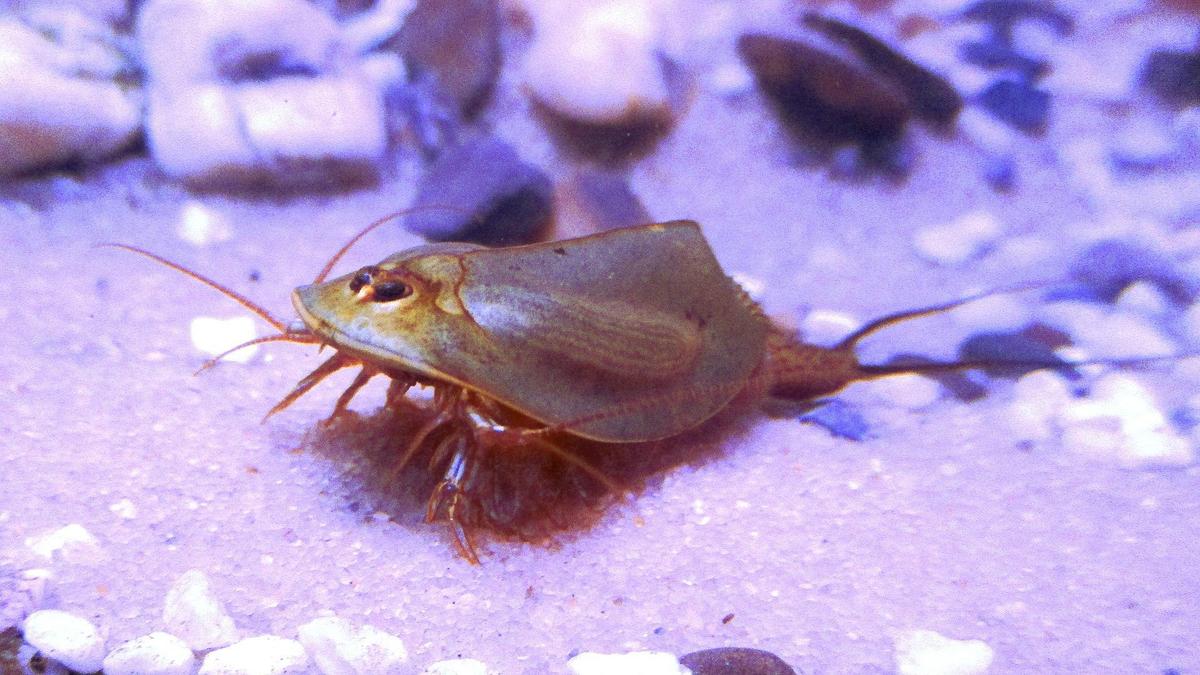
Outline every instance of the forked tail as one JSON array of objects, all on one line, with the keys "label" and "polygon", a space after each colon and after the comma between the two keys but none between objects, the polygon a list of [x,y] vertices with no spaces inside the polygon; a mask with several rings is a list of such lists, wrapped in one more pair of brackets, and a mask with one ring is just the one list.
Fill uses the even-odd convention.
[{"label": "forked tail", "polygon": [[796,402],[807,402],[836,393],[851,383],[904,374],[931,374],[990,368],[1022,369],[1065,368],[1092,365],[1127,367],[1173,361],[1199,355],[1193,352],[1165,355],[1068,361],[1053,359],[1006,358],[1002,357],[898,364],[861,364],[855,352],[856,345],[864,338],[890,325],[917,318],[946,312],[967,303],[994,295],[1046,287],[1048,282],[1031,282],[985,292],[937,305],[894,313],[875,319],[847,336],[835,346],[825,347],[805,343],[796,333],[774,323],[767,344],[770,382],[769,395],[773,398]]}]

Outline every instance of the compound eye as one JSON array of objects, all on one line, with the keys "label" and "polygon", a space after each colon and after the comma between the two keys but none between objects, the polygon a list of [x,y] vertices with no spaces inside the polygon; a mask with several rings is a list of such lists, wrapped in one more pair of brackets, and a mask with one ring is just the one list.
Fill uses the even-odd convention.
[{"label": "compound eye", "polygon": [[412,287],[402,282],[396,281],[384,281],[374,285],[374,295],[373,299],[378,302],[388,302],[401,299],[410,295],[412,291]]},{"label": "compound eye", "polygon": [[351,292],[357,294],[365,286],[370,286],[372,282],[372,274],[378,270],[371,267],[365,267],[354,276],[349,283],[349,288]]}]

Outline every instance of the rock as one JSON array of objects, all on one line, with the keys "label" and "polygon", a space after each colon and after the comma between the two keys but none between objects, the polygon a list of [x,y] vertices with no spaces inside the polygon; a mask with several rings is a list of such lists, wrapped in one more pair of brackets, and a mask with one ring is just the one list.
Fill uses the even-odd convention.
[{"label": "rock", "polygon": [[407,18],[400,33],[393,42],[403,56],[414,79],[429,77],[438,93],[454,102],[459,113],[466,118],[472,117],[480,111],[492,92],[502,63],[499,11],[496,0],[421,0]]},{"label": "rock", "polygon": [[692,675],[795,675],[795,670],[775,654],[758,649],[731,647],[722,647],[689,653],[680,658],[680,663],[691,669]]},{"label": "rock", "polygon": [[847,46],[877,73],[891,81],[906,95],[916,116],[928,123],[944,130],[952,125],[963,105],[963,99],[948,80],[915,62],[881,40],[857,27],[813,13],[807,13],[802,20],[804,24]]},{"label": "rock", "polygon": [[[54,578],[50,570],[38,568],[24,570],[21,574],[0,574],[0,626],[6,627],[18,625],[25,617],[42,606],[49,582]],[[5,672],[0,668],[0,673]]]},{"label": "rock", "polygon": [[994,658],[994,650],[981,640],[955,640],[928,630],[912,630],[900,634],[895,640],[895,663],[899,675],[979,675],[987,671]]},{"label": "rock", "polygon": [[835,142],[875,142],[899,137],[913,111],[904,93],[893,83],[844,57],[808,42],[760,33],[748,33],[740,36],[737,43],[739,54],[754,73],[759,86],[769,98],[785,124],[793,131],[803,136],[813,135]]},{"label": "rock", "polygon": [[1147,57],[1138,77],[1140,85],[1169,105],[1179,108],[1183,108],[1200,104],[1200,50],[1185,51],[1169,50],[1156,50]]},{"label": "rock", "polygon": [[1197,294],[1197,285],[1183,274],[1167,255],[1143,246],[1115,239],[1108,239],[1096,243],[1081,253],[1071,265],[1070,276],[1081,283],[1098,298],[1106,302],[1114,302],[1126,287],[1138,281],[1145,281],[1151,283],[1177,306],[1185,306],[1194,301]]},{"label": "rock", "polygon": [[166,173],[199,186],[270,185],[277,186],[328,185],[331,180],[369,181],[387,147],[382,97],[349,47],[341,41],[336,22],[313,5],[301,0],[257,0],[230,4],[217,0],[149,0],[142,6],[136,26],[147,75],[148,141],[153,158]]},{"label": "rock", "polygon": [[941,387],[938,381],[921,375],[911,374],[903,374],[883,378],[873,381],[871,385],[871,396],[893,407],[910,410],[917,410],[928,407],[939,400],[941,396]]},{"label": "rock", "polygon": [[427,666],[421,675],[493,675],[495,671],[489,670],[483,662],[473,659],[462,658],[439,661]]},{"label": "rock", "polygon": [[844,312],[822,309],[812,309],[805,314],[800,325],[800,332],[805,342],[820,346],[831,347],[842,341],[845,337],[862,326],[862,322],[853,316]]},{"label": "rock", "polygon": [[207,206],[199,200],[189,199],[184,202],[180,208],[176,233],[181,239],[194,246],[201,247],[226,241],[232,238],[233,234],[232,228],[226,219],[217,211]]},{"label": "rock", "polygon": [[214,650],[206,655],[197,675],[280,675],[301,674],[309,672],[310,662],[303,646],[297,641],[272,635],[265,635],[243,639],[225,648]]},{"label": "rock", "polygon": [[[257,333],[254,320],[250,317],[242,316],[228,319],[220,319],[212,317],[196,317],[191,321],[189,331],[193,346],[200,351],[211,356],[220,355],[237,346],[255,338]],[[231,353],[221,360],[243,363],[248,362],[258,350],[256,344]]]},{"label": "rock", "polygon": [[833,436],[861,442],[869,435],[870,428],[868,422],[857,407],[840,399],[835,398],[822,403],[799,417],[800,421],[816,424],[830,432]]},{"label": "rock", "polygon": [[1024,441],[1045,442],[1055,437],[1059,430],[1057,426],[1057,418],[1060,411],[1073,400],[1073,395],[1066,381],[1052,370],[1038,370],[1019,378],[1014,385],[1012,400],[1008,407],[1008,424],[1015,440]]},{"label": "rock", "polygon": [[674,655],[664,652],[641,651],[619,654],[609,654],[586,652],[579,654],[568,661],[567,667],[572,675],[611,675],[618,673],[625,675],[688,675],[689,671]]},{"label": "rock", "polygon": [[991,70],[1008,70],[1017,74],[1021,80],[1030,81],[1040,79],[1051,71],[1049,62],[1043,59],[1027,56],[1021,53],[1013,45],[994,39],[985,41],[967,42],[960,46],[959,54],[963,61]]},{"label": "rock", "polygon": [[[550,180],[541,170],[521,160],[509,145],[492,136],[465,142],[446,151],[421,179],[414,205],[415,211],[409,214],[405,223],[406,228],[432,241],[471,241],[488,245],[510,245],[534,241],[549,225],[553,212],[553,192]],[[433,205],[454,207],[450,209],[421,209]]]},{"label": "rock", "polygon": [[1144,121],[1139,121],[1122,130],[1114,139],[1109,155],[1110,163],[1114,172],[1129,175],[1146,175],[1158,170],[1169,169],[1173,163],[1181,159],[1181,148],[1171,134],[1155,125]]},{"label": "rock", "polygon": [[1055,353],[1054,348],[1024,331],[979,333],[971,335],[959,345],[958,360],[982,362],[991,364],[980,369],[993,376],[1016,378],[1036,370],[1051,366],[1058,372],[1069,379],[1080,379],[1080,375]]},{"label": "rock", "polygon": [[196,651],[201,651],[230,644],[238,639],[238,632],[231,617],[226,614],[223,606],[213,592],[207,576],[201,570],[190,570],[182,575],[169,591],[164,602],[163,623],[166,630],[182,639]]},{"label": "rock", "polygon": [[368,625],[355,627],[348,620],[332,616],[315,619],[299,627],[297,637],[321,672],[327,675],[362,675],[398,673],[408,672],[408,654],[404,644],[400,638]]},{"label": "rock", "polygon": [[962,11],[962,18],[969,21],[976,21],[988,24],[1004,42],[1011,42],[1012,31],[1017,22],[1031,20],[1043,22],[1061,36],[1073,32],[1074,22],[1070,16],[1055,7],[1052,3],[1041,0],[979,0]]},{"label": "rock", "polygon": [[25,620],[22,630],[25,641],[37,648],[41,654],[79,672],[92,673],[100,670],[105,653],[104,642],[95,626],[88,620],[60,610],[40,610],[32,613]]},{"label": "rock", "polygon": [[26,539],[25,544],[35,553],[47,559],[59,558],[73,562],[84,563],[96,562],[104,556],[99,540],[81,525],[77,523],[72,523],[54,531]]},{"label": "rock", "polygon": [[55,42],[43,32],[24,24],[11,15],[0,16],[0,112],[0,178],[37,170],[79,162],[92,162],[114,156],[134,143],[141,128],[141,100],[138,92],[124,87],[116,81],[130,67],[119,51],[111,29],[69,9],[62,9],[87,26],[86,39],[74,42]]},{"label": "rock", "polygon": [[978,95],[976,102],[998,119],[1028,134],[1043,134],[1048,123],[1051,101],[1049,92],[1038,89],[1033,85],[1025,81],[1010,79],[999,79]]},{"label": "rock", "polygon": [[1195,451],[1188,439],[1173,430],[1166,415],[1159,409],[1153,395],[1131,376],[1121,373],[1114,373],[1105,376],[1094,385],[1089,398],[1070,402],[1060,410],[1057,421],[1062,430],[1062,442],[1065,450],[1131,468],[1185,466],[1195,463]]},{"label": "rock", "polygon": [[1003,234],[1003,225],[995,215],[988,211],[976,210],[962,215],[949,223],[923,227],[914,234],[914,246],[918,254],[927,260],[944,265],[959,265],[977,257],[996,243]]},{"label": "rock", "polygon": [[973,331],[1020,331],[1030,324],[1033,314],[1028,304],[1020,299],[1016,293],[999,292],[980,297],[953,309],[948,312],[948,317],[956,324]]},{"label": "rock", "polygon": [[625,177],[621,174],[599,170],[579,172],[558,190],[558,223],[560,228],[568,231],[558,233],[578,236],[611,229],[651,223],[653,220],[629,185]]},{"label": "rock", "polygon": [[156,632],[130,640],[121,644],[103,659],[103,667],[105,675],[189,675],[193,672],[195,659],[191,649],[184,641],[170,634],[162,632]]}]

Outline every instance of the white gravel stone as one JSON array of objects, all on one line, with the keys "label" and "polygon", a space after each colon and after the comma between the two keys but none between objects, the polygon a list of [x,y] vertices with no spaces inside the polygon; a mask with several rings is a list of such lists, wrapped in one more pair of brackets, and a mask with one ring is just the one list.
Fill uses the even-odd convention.
[{"label": "white gravel stone", "polygon": [[1015,294],[1003,293],[974,300],[950,311],[948,315],[954,322],[972,332],[985,331],[1015,331],[1027,326],[1033,316],[1028,304]]},{"label": "white gravel stone", "polygon": [[1155,284],[1145,281],[1137,281],[1123,290],[1116,299],[1115,304],[1119,309],[1151,317],[1158,317],[1163,315],[1171,309],[1171,302]]},{"label": "white gravel stone", "polygon": [[1186,466],[1195,462],[1195,452],[1187,438],[1175,432],[1164,413],[1158,407],[1154,396],[1133,377],[1123,373],[1113,373],[1104,377],[1096,383],[1087,399],[1073,401],[1062,408],[1057,421],[1063,430],[1063,445],[1066,450],[1086,456],[1116,463],[1127,468],[1137,468],[1161,466]]},{"label": "white gravel stone", "polygon": [[986,672],[994,659],[994,650],[981,640],[955,640],[930,630],[912,630],[900,634],[895,640],[895,655],[896,669],[900,675],[979,675]]},{"label": "white gravel stone", "polygon": [[862,325],[861,321],[848,313],[823,309],[815,309],[808,312],[803,318],[800,325],[800,330],[805,342],[821,346],[833,346]]},{"label": "white gravel stone", "polygon": [[[141,126],[140,98],[136,91],[126,91],[110,79],[124,63],[115,48],[107,44],[104,37],[112,32],[101,24],[92,24],[99,36],[74,43],[56,43],[39,31],[9,16],[0,17],[0,177],[77,160],[92,161],[113,155],[131,144]],[[61,9],[77,22],[88,23],[93,20],[70,9]]]},{"label": "white gravel stone", "polygon": [[570,659],[567,664],[568,670],[574,675],[613,675],[617,673],[624,675],[687,675],[692,671],[679,663],[677,657],[672,654],[664,652],[640,651],[620,654],[606,654],[590,652],[584,652]]},{"label": "white gravel stone", "polygon": [[104,642],[95,626],[88,620],[60,610],[38,610],[26,617],[22,630],[25,641],[37,648],[43,655],[79,672],[90,673],[100,670],[105,653]]},{"label": "white gravel stone", "polygon": [[264,635],[243,639],[228,647],[216,650],[206,655],[199,671],[199,675],[283,675],[307,673],[311,662],[303,646],[298,641],[271,635]]},{"label": "white gravel stone", "polygon": [[239,635],[232,618],[227,615],[223,606],[212,591],[210,581],[201,570],[191,570],[181,575],[169,591],[164,604],[163,621],[166,630],[182,639],[195,650],[199,651],[228,645],[237,640]]},{"label": "white gravel stone", "polygon": [[435,662],[426,667],[421,675],[494,675],[495,671],[489,669],[484,662],[474,659],[462,658]]},{"label": "white gravel stone", "polygon": [[1050,370],[1038,370],[1020,377],[1014,384],[1012,401],[1008,407],[1008,422],[1016,440],[1045,441],[1054,437],[1057,432],[1056,420],[1060,411],[1074,399],[1066,381],[1056,373]]},{"label": "white gravel stone", "polygon": [[1003,226],[997,217],[989,211],[977,210],[962,215],[950,223],[922,228],[915,234],[914,245],[918,254],[928,260],[945,265],[959,265],[979,255],[998,240],[1003,235]]},{"label": "white gravel stone", "polygon": [[663,3],[637,0],[610,0],[603,2],[530,3],[529,8],[535,12],[538,35],[526,58],[525,77],[528,87],[539,101],[570,117],[600,123],[620,121],[634,115],[659,112],[669,107],[668,92],[656,50],[660,30],[659,9]]},{"label": "white gravel stone", "polygon": [[109,505],[109,510],[118,517],[125,520],[131,520],[137,517],[137,509],[131,500],[124,498]]},{"label": "white gravel stone", "polygon": [[190,675],[194,669],[195,659],[191,648],[181,639],[165,632],[155,632],[122,643],[104,658],[103,667],[105,675]]},{"label": "white gravel stone", "polygon": [[316,619],[298,627],[299,640],[324,675],[366,675],[376,673],[382,674],[407,672],[409,659],[405,645],[400,638],[368,625],[355,627],[346,619],[331,616]]},{"label": "white gravel stone", "polygon": [[177,235],[182,239],[195,246],[199,247],[226,241],[232,238],[233,231],[227,220],[219,213],[197,200],[188,200],[181,206],[176,231]]},{"label": "white gravel stone", "polygon": [[81,563],[94,562],[102,558],[103,554],[99,540],[80,524],[72,523],[54,531],[26,539],[25,544],[35,553],[47,559],[61,558],[68,561]]},{"label": "white gravel stone", "polygon": [[[299,0],[254,0],[229,4],[220,0],[151,0],[141,7],[136,28],[148,76],[148,141],[154,158],[168,174],[197,182],[255,180],[267,175],[282,183],[313,182],[337,167],[368,172],[384,154],[387,144],[382,96],[364,72],[352,46],[343,43],[336,22],[313,4]],[[305,75],[245,76],[238,71],[254,61],[274,61],[302,71]]]},{"label": "white gravel stone", "polygon": [[1139,356],[1169,355],[1178,352],[1174,343],[1142,316],[1124,311],[1113,311],[1104,306],[1093,303],[1066,301],[1046,305],[1041,310],[1041,315],[1046,322],[1067,332],[1079,347],[1096,358],[1117,358]]},{"label": "white gravel stone", "polygon": [[924,408],[933,404],[941,397],[941,386],[937,381],[923,376],[912,374],[907,374],[887,377],[872,381],[869,386],[873,397],[895,407],[911,410],[916,410]]},{"label": "white gravel stone", "polygon": [[[255,320],[247,316],[242,316],[226,319],[200,316],[193,319],[190,325],[190,336],[193,344],[199,351],[212,356],[216,356],[238,345],[253,339],[257,336]],[[233,352],[222,360],[243,363],[247,362],[258,352],[258,346],[254,345]]]}]

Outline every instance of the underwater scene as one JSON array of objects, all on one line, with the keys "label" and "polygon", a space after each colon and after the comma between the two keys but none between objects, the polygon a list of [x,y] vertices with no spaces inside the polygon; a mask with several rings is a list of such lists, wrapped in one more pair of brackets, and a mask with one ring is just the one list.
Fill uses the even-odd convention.
[{"label": "underwater scene", "polygon": [[1166,0],[0,0],[0,601],[0,673],[574,675],[1200,673],[1200,3]]}]

